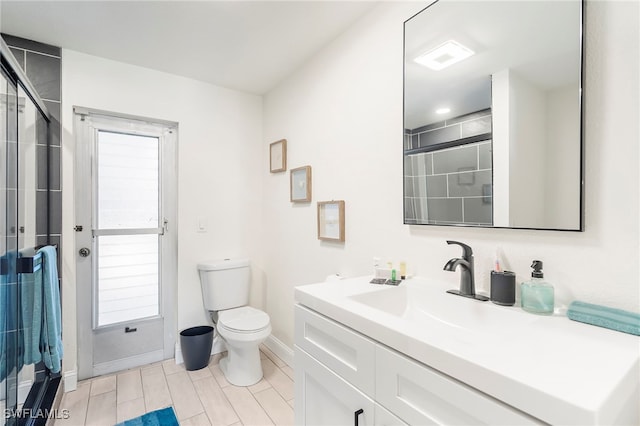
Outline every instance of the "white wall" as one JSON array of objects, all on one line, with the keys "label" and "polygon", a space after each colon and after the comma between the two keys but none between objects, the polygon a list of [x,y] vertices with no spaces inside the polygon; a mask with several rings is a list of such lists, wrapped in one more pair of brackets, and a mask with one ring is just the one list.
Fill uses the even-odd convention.
[{"label": "white wall", "polygon": [[[291,205],[288,200],[288,173],[273,175],[263,171],[263,238],[266,246],[260,263],[266,277],[266,307],[272,319],[274,335],[288,345],[293,343],[293,288],[297,285],[321,281],[327,274],[360,275],[371,273],[372,256],[407,262],[410,271],[458,286],[459,275],[441,270],[448,259],[459,255],[459,248],[446,246],[445,239],[461,240],[473,246],[476,257],[476,273],[480,287],[488,288],[488,275],[497,246],[504,254],[504,267],[516,271],[519,282],[528,278],[531,259],[545,261],[545,277],[554,284],[560,303],[576,299],[640,312],[639,267],[639,134],[637,118],[640,114],[638,100],[640,68],[638,64],[639,39],[638,2],[588,2],[586,18],[585,142],[586,146],[586,229],[584,233],[568,232],[406,226],[402,224],[402,23],[423,6],[418,4],[381,4],[264,98],[264,145],[284,137],[288,140],[289,168],[310,164],[313,168],[313,202],[309,205]],[[340,199],[346,200],[346,243],[340,244],[320,243],[316,238],[316,201]],[[263,148],[263,164],[268,154]]]},{"label": "white wall", "polygon": [[[64,50],[62,65],[63,105],[63,268],[65,373],[76,365],[74,205],[74,140],[72,132],[72,106],[77,105],[179,122],[179,216],[178,329],[205,322],[196,265],[199,260],[233,256],[249,256],[253,262],[252,305],[264,307],[272,317],[273,335],[290,346],[293,342],[293,289],[295,285],[317,282],[336,272],[349,276],[371,273],[372,257],[408,262],[408,271],[458,285],[458,275],[441,270],[446,260],[459,254],[459,248],[446,246],[445,239],[463,240],[475,249],[478,285],[488,289],[488,272],[497,246],[504,254],[504,267],[516,271],[520,282],[528,277],[531,259],[545,260],[546,277],[555,284],[560,301],[579,299],[640,312],[639,267],[639,150],[638,57],[628,58],[628,52],[639,52],[638,3],[588,2],[586,29],[587,67],[585,86],[586,198],[586,232],[580,233],[402,225],[402,22],[422,8],[422,3],[383,3],[315,56],[263,99],[175,76]],[[293,205],[289,202],[289,174],[268,172],[268,143],[288,138],[288,169],[308,164],[313,167],[313,203]],[[316,240],[316,201],[345,199],[346,203],[346,244],[332,244]],[[197,216],[206,216],[209,232],[196,233]]]},{"label": "white wall", "polygon": [[[73,105],[179,122],[178,156],[178,241],[177,330],[208,322],[204,311],[196,265],[199,261],[240,256],[257,259],[260,245],[258,240],[261,212],[261,183],[262,109],[261,98],[172,75],[91,56],[63,49],[62,72],[62,104],[63,233],[63,339],[65,346],[64,371],[73,371],[76,363],[76,291],[74,227],[74,164]],[[259,307],[262,271],[253,268],[253,303]],[[195,232],[198,217],[206,218],[208,233]]]}]

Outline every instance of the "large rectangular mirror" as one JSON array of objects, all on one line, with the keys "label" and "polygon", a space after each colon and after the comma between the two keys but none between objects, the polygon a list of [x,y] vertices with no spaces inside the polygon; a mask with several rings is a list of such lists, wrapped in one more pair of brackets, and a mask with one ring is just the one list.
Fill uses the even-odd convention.
[{"label": "large rectangular mirror", "polygon": [[407,21],[404,30],[404,223],[409,224],[444,225],[582,231],[583,227],[582,106],[582,47],[583,5],[581,1],[440,1],[435,2]]}]

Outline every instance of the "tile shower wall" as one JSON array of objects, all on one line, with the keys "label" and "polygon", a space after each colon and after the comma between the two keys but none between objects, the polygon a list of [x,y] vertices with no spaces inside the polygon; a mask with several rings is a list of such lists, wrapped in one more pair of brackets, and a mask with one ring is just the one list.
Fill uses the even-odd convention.
[{"label": "tile shower wall", "polygon": [[[44,102],[51,116],[51,144],[48,173],[47,177],[47,146],[42,144],[37,145],[37,164],[38,176],[36,202],[36,227],[37,241],[39,245],[49,244],[57,244],[60,248],[61,238],[62,191],[61,184],[61,151],[60,147],[61,133],[60,119],[61,101],[61,48],[5,34],[1,34],[3,38],[37,92]],[[47,210],[47,184],[50,190],[50,208]],[[47,229],[48,225],[51,239],[47,240]]]},{"label": "tile shower wall", "polygon": [[[409,224],[445,224],[492,225],[492,171],[491,140],[484,140],[451,148],[406,154],[404,158],[404,184],[405,222]],[[432,145],[448,142],[491,132],[491,115],[489,110],[476,113],[412,130],[405,131],[405,150],[425,149]]]}]

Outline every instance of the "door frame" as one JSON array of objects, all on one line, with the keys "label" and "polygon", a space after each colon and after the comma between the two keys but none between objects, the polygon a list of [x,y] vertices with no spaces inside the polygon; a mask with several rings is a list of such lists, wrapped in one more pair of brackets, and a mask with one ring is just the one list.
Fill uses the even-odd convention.
[{"label": "door frame", "polygon": [[[178,123],[167,121],[82,107],[74,106],[75,162],[74,176],[75,188],[75,224],[83,228],[75,232],[75,250],[74,254],[76,274],[77,348],[78,378],[83,379],[122,370],[157,361],[174,357],[177,327],[177,209]],[[93,283],[92,255],[83,258],[77,254],[80,247],[93,247],[92,225],[93,217],[93,205],[92,201],[93,187],[94,143],[91,129],[82,123],[86,117],[93,117],[133,121],[142,124],[167,127],[171,132],[171,137],[163,138],[165,143],[160,143],[161,194],[163,217],[166,220],[161,245],[161,274],[162,290],[160,294],[160,311],[164,321],[163,350],[100,364],[97,369],[93,364],[94,333],[93,324]],[[81,282],[84,277],[91,277],[91,283]],[[89,157],[93,161],[85,161]]]}]

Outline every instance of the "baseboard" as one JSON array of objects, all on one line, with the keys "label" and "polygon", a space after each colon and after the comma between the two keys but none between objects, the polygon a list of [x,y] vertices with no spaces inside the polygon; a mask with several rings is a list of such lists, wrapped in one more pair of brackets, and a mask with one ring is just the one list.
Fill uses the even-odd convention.
[{"label": "baseboard", "polygon": [[24,403],[33,385],[33,380],[24,380],[26,381],[21,381],[18,386],[17,398],[20,404]]},{"label": "baseboard", "polygon": [[134,356],[93,365],[93,375],[94,377],[108,374],[156,362],[164,360],[164,351],[161,349],[135,356]]},{"label": "baseboard", "polygon": [[63,392],[68,392],[76,390],[78,381],[78,375],[77,368],[72,369],[74,370],[67,371],[63,373]]},{"label": "baseboard", "polygon": [[179,342],[178,344],[177,342],[175,345],[175,353],[174,357],[176,365],[177,364],[183,364],[184,362]]},{"label": "baseboard", "polygon": [[293,367],[294,354],[293,350],[286,345],[281,341],[272,335],[270,335],[263,344],[277,356],[282,360],[289,366]]}]

